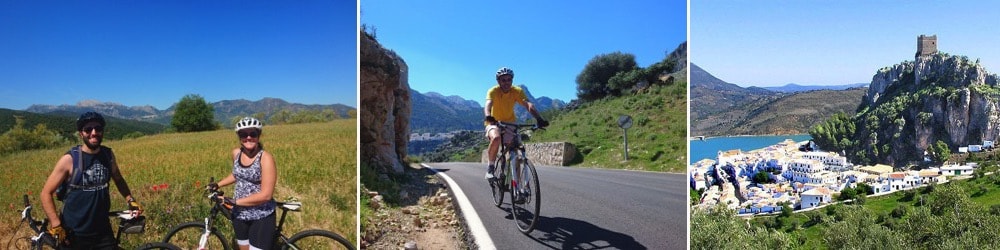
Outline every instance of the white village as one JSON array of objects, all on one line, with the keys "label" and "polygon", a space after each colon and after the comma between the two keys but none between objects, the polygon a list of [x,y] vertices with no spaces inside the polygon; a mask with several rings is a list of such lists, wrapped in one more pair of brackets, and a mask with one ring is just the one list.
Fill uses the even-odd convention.
[{"label": "white village", "polygon": [[[833,197],[846,188],[854,188],[863,183],[871,188],[871,196],[879,196],[932,184],[945,183],[952,179],[971,177],[978,167],[975,163],[961,164],[949,163],[920,170],[896,171],[890,165],[857,166],[847,161],[846,157],[834,152],[815,151],[812,142],[798,142],[787,139],[785,141],[765,148],[744,152],[740,150],[719,151],[716,160],[705,159],[688,166],[690,187],[702,193],[698,204],[694,205],[694,209],[707,209],[720,205],[735,210],[739,216],[748,216],[780,213],[783,205],[788,205],[797,212],[815,209],[837,202]],[[959,153],[974,152],[993,149],[993,141],[985,141],[980,145],[971,145],[960,148]],[[770,183],[755,183],[752,178],[759,173],[765,173]]]}]

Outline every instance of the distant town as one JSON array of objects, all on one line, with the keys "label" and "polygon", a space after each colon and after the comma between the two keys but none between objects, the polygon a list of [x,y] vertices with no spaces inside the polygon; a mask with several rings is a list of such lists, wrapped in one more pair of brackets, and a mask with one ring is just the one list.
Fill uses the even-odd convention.
[{"label": "distant town", "polygon": [[[846,157],[834,152],[815,151],[815,145],[810,141],[802,142],[786,141],[761,149],[745,152],[739,150],[719,151],[716,160],[704,159],[689,166],[689,177],[691,189],[700,190],[701,196],[694,209],[706,209],[720,205],[735,210],[739,215],[748,216],[781,212],[782,206],[787,205],[797,211],[811,210],[836,202],[832,196],[847,188],[855,188],[862,183],[871,188],[871,196],[878,196],[919,187],[935,183],[945,183],[951,179],[971,177],[979,166],[974,163],[962,164],[948,163],[920,170],[896,171],[890,165],[857,166],[847,161]],[[959,153],[993,150],[993,141],[986,141],[982,144],[960,147]],[[929,162],[929,157],[925,156],[924,161]],[[767,181],[758,181],[765,176]]]}]

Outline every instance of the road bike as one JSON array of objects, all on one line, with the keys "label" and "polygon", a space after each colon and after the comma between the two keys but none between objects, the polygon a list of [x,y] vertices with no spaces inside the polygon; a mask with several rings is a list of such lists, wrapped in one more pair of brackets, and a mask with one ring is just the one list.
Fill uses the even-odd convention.
[{"label": "road bike", "polygon": [[[231,207],[228,207],[220,197],[225,193],[216,188],[206,190],[207,197],[211,203],[211,207],[209,215],[201,221],[193,221],[181,224],[170,230],[163,240],[164,242],[179,246],[185,249],[218,249],[231,250],[236,245],[235,240],[227,241],[223,235],[215,226],[215,218],[221,213],[225,219],[232,219]],[[312,229],[299,232],[287,238],[282,231],[286,216],[289,211],[295,212],[299,211],[302,205],[300,202],[287,202],[277,202],[277,206],[281,211],[280,219],[277,224],[274,237],[275,246],[269,249],[354,249],[352,243],[339,235],[327,230]],[[213,177],[208,183],[214,183]]]},{"label": "road bike", "polygon": [[[30,229],[34,232],[34,236],[24,237],[12,240],[8,244],[7,249],[59,249],[55,237],[48,232],[48,219],[43,219],[41,222],[33,218],[31,213],[33,208],[27,195],[23,195],[25,209],[22,212],[22,217],[21,222],[27,222]],[[138,210],[109,211],[109,217],[117,217],[119,221],[117,232],[115,237],[116,241],[120,242],[122,234],[140,234],[145,232],[145,216],[139,214]],[[178,250],[182,249],[169,243],[153,242],[143,244],[135,249],[146,250],[159,249]],[[17,230],[15,229],[15,236]]]},{"label": "road bike", "polygon": [[[525,153],[525,148],[520,138],[523,132],[522,127],[532,131],[542,129],[534,124],[514,124],[498,122],[497,125],[500,130],[501,143],[507,141],[506,136],[514,136],[509,145],[501,144],[494,166],[493,178],[488,180],[493,197],[494,204],[498,207],[502,206],[505,191],[510,193],[511,212],[518,230],[527,235],[535,228],[539,216],[541,193],[535,166],[529,161]],[[514,132],[509,134],[508,130]]]}]

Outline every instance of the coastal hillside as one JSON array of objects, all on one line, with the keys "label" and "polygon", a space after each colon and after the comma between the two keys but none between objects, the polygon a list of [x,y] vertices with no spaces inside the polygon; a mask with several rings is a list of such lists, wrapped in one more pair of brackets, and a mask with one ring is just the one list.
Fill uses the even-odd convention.
[{"label": "coastal hillside", "polygon": [[691,105],[692,135],[717,135],[721,134],[720,129],[708,129],[709,125],[702,123],[709,122],[719,122],[717,121],[706,121],[705,119],[714,114],[720,113],[741,106],[761,100],[770,100],[780,93],[760,88],[743,88],[735,84],[729,83],[717,78],[692,62],[690,65],[690,91]]},{"label": "coastal hillside", "polygon": [[853,88],[842,90],[834,90],[828,89],[783,93],[756,87],[743,88],[716,78],[696,65],[692,64],[691,105],[691,135],[696,136],[799,134],[807,133],[809,129],[828,117],[838,112],[853,114],[866,92],[866,88]]},{"label": "coastal hillside", "polygon": [[720,134],[711,135],[755,135],[802,134],[807,133],[809,129],[834,113],[843,112],[849,115],[853,115],[856,107],[866,92],[866,88],[856,88],[845,90],[815,90],[766,98],[708,116],[699,124],[711,131],[720,131]]},{"label": "coastal hillside", "polygon": [[962,146],[979,145],[986,141],[996,140],[1000,131],[1000,87],[997,82],[997,75],[989,73],[977,60],[972,60],[967,57],[938,52],[934,54],[919,56],[912,61],[907,61],[877,70],[872,79],[871,85],[857,109],[859,113],[845,121],[830,121],[826,124],[848,123],[853,125],[841,129],[819,126],[810,132],[814,138],[823,137],[816,143],[833,150],[845,150],[852,161],[864,164],[881,163],[902,166],[909,162],[922,159],[925,149],[939,141],[946,143],[953,152]]}]

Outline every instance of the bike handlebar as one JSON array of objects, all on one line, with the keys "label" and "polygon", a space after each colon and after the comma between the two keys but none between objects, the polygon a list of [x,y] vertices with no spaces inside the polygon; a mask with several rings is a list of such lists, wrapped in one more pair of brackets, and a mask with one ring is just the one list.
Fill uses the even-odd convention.
[{"label": "bike handlebar", "polygon": [[511,123],[501,122],[497,122],[498,127],[503,127],[510,126],[518,128],[528,128],[531,130],[544,130],[544,128],[540,127],[536,124],[521,124]]}]

